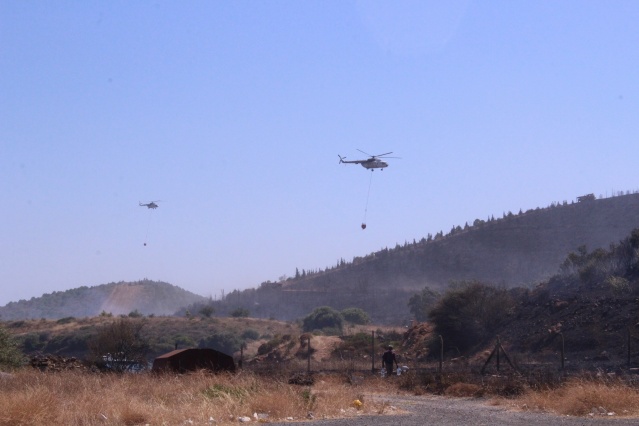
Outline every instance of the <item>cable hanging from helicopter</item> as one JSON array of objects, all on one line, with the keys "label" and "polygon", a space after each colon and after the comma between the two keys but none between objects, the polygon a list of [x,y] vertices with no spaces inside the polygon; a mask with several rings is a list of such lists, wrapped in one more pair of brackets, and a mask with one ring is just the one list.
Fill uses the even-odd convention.
[{"label": "cable hanging from helicopter", "polygon": [[372,182],[373,170],[371,170],[367,195],[364,213],[364,218],[361,225],[362,230],[366,229],[366,223],[368,204],[369,204],[370,192]]},{"label": "cable hanging from helicopter", "polygon": [[[380,159],[383,158],[400,158],[398,157],[389,157],[392,152],[376,155],[372,155],[365,152],[361,150],[357,149],[359,151],[369,156],[369,158],[364,160],[346,160],[346,157],[338,156],[340,160],[339,163],[342,164],[359,164],[373,172],[377,167],[383,171],[384,168],[388,167],[388,163]],[[366,224],[367,211],[369,202],[371,185],[372,183],[372,172],[369,180],[369,184],[364,213],[364,219],[361,225],[362,230],[366,229],[367,225]]]},{"label": "cable hanging from helicopter", "polygon": [[143,246],[147,246],[148,237],[151,221],[152,214],[153,210],[159,207],[157,203],[161,201],[162,200],[155,200],[157,201],[152,201],[148,203],[145,203],[139,202],[139,206],[143,207],[147,207],[148,211],[149,210],[147,226],[144,242]]}]

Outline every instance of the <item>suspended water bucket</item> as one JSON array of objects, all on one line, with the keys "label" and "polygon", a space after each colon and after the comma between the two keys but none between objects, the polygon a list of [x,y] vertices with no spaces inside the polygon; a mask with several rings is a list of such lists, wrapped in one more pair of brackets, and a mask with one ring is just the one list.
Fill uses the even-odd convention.
[{"label": "suspended water bucket", "polygon": [[362,222],[361,227],[363,230],[366,229],[366,225],[367,224],[363,223]]}]

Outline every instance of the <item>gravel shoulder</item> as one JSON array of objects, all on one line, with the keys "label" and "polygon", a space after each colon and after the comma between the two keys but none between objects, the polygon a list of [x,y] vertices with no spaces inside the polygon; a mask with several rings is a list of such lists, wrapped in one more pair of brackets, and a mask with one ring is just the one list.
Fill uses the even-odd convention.
[{"label": "gravel shoulder", "polygon": [[[639,419],[611,417],[584,417],[560,416],[544,413],[515,411],[506,406],[499,406],[491,405],[488,399],[460,398],[451,398],[429,395],[425,396],[381,395],[372,395],[366,397],[379,401],[384,401],[398,409],[401,414],[366,415],[339,419],[313,420],[298,423],[326,426],[420,426],[434,424],[445,426],[470,425],[474,426],[504,424],[513,426],[562,425],[572,426],[591,425],[622,426],[639,424]],[[274,425],[289,425],[294,422],[272,423]]]}]

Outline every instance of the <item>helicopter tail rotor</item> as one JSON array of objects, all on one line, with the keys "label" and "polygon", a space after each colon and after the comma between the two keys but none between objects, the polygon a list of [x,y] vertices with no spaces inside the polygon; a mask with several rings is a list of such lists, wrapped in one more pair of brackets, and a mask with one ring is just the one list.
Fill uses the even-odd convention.
[{"label": "helicopter tail rotor", "polygon": [[338,156],[340,159],[339,164],[343,163],[345,158],[347,157],[343,157],[339,155]]}]

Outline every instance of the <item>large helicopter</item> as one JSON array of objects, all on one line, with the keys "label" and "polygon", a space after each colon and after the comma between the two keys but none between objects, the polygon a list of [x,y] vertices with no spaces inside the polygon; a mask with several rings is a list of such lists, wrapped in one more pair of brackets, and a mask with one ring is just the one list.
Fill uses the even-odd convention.
[{"label": "large helicopter", "polygon": [[358,164],[362,165],[365,169],[373,169],[378,168],[383,170],[383,168],[388,167],[388,163],[379,158],[398,158],[396,157],[388,157],[389,154],[392,154],[392,152],[376,155],[372,155],[358,149],[357,150],[369,156],[369,158],[364,160],[346,160],[346,157],[338,156],[340,159],[339,164],[345,163]]},{"label": "large helicopter", "polygon": [[145,206],[150,209],[154,209],[158,208],[157,202],[160,202],[160,200],[155,200],[157,201],[152,201],[148,203],[139,203],[140,206]]}]

